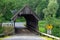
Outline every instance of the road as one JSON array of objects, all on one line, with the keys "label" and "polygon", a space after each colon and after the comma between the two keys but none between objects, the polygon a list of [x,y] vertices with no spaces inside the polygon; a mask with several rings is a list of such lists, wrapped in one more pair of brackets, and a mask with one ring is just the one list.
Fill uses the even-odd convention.
[{"label": "road", "polygon": [[35,32],[30,32],[30,31],[26,29],[24,29],[20,30],[20,33],[18,34],[13,35],[7,38],[2,39],[5,40],[46,40],[44,38],[40,37],[41,36],[34,33]]},{"label": "road", "polygon": [[22,32],[19,34],[14,35],[7,38],[2,39],[4,40],[46,40],[43,38],[39,36],[41,35],[37,35],[33,33],[28,31],[28,30],[24,31],[20,31]]},{"label": "road", "polygon": [[10,36],[9,38],[5,38],[2,40],[46,40],[44,38],[37,36]]},{"label": "road", "polygon": [[[21,29],[17,32],[20,34],[13,35],[6,38],[1,39],[4,40],[46,40],[44,38],[40,37],[40,36],[35,34],[34,32],[30,32],[29,30],[25,29]],[[15,25],[17,28],[21,27],[20,28],[25,26],[21,26],[24,24],[22,23],[17,23]],[[20,25],[20,24],[21,24],[22,25]]]}]

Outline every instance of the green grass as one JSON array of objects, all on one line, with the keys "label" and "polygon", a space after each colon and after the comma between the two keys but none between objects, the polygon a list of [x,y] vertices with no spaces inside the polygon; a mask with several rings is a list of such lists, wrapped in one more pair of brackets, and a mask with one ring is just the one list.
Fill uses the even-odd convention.
[{"label": "green grass", "polygon": [[46,30],[45,28],[46,22],[47,21],[42,20],[44,21],[40,21],[38,22],[39,30],[40,32],[44,32],[45,34]]},{"label": "green grass", "polygon": [[54,40],[54,39],[44,36],[41,37],[46,39],[44,40]]},{"label": "green grass", "polygon": [[2,40],[2,38],[0,38],[0,40]]},{"label": "green grass", "polygon": [[[51,23],[54,24],[54,30],[52,31],[53,32],[52,35],[57,36],[57,37],[60,36],[60,31],[57,30],[60,29],[60,20],[56,19]],[[39,30],[40,32],[46,33],[46,28],[45,27],[46,27],[46,21],[43,20],[38,22]],[[55,40],[50,38],[51,38],[45,37],[47,40]],[[43,36],[44,37],[44,36]]]},{"label": "green grass", "polygon": [[45,34],[46,30],[46,29],[42,27],[39,27],[39,32],[44,32]]}]

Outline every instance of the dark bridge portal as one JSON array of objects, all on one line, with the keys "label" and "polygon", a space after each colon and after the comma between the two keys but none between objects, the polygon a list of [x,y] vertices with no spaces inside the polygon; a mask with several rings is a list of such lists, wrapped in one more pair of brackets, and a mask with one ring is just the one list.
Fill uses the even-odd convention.
[{"label": "dark bridge portal", "polygon": [[10,19],[15,21],[13,22],[15,22],[17,18],[23,16],[26,20],[26,26],[28,30],[29,28],[30,32],[32,30],[33,32],[33,29],[38,30],[38,22],[39,18],[36,16],[35,12],[32,11],[29,6],[25,6],[23,9],[18,11],[18,12]]}]

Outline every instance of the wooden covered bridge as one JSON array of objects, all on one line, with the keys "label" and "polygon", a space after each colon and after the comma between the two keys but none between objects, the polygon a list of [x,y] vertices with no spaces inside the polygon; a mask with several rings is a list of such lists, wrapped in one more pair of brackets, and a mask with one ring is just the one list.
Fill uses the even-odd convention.
[{"label": "wooden covered bridge", "polygon": [[[15,22],[17,18],[22,16],[23,17],[25,18],[26,22],[26,28],[31,31],[39,30],[38,29],[38,22],[39,18],[37,17],[36,13],[32,11],[32,10],[29,6],[25,6],[25,7],[18,11],[18,12],[10,19],[14,21],[14,26],[15,26]],[[15,32],[16,32],[16,28],[15,27]],[[36,30],[33,30],[34,29]]]},{"label": "wooden covered bridge", "polygon": [[[31,8],[29,6],[25,6],[25,7],[17,12],[16,14],[11,18],[12,21],[14,21],[15,34],[16,33],[16,30],[19,30],[17,28],[15,28],[15,22],[16,22],[16,20],[19,17],[23,16],[26,19],[26,29],[29,30],[30,32],[33,32],[33,31],[37,33],[42,34],[43,35],[51,38],[59,40],[60,38],[56,37],[47,34],[48,34],[42,33],[41,32],[39,33],[39,31],[38,31],[39,29],[38,29],[38,21],[39,21],[39,18],[37,17],[36,13],[32,11]],[[22,40],[30,40],[31,39],[31,40],[35,40],[36,39],[36,40],[45,40],[45,38],[42,38],[39,36],[38,35],[34,35],[34,36],[28,36],[26,35],[26,36],[22,36],[21,35],[19,36],[17,35],[17,36],[11,36],[10,38],[6,38],[2,40],[13,40],[14,39],[14,40],[21,40],[22,39]],[[21,31],[21,28],[19,29]],[[22,38],[25,38],[25,39]],[[28,32],[28,31],[27,31]],[[37,38],[37,39],[36,38]]]}]

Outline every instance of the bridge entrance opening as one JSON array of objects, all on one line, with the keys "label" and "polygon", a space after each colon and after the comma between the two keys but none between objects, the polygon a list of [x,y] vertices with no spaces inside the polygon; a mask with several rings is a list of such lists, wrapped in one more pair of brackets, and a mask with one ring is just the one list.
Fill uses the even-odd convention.
[{"label": "bridge entrance opening", "polygon": [[20,29],[20,33],[22,31],[29,32],[27,31],[32,32],[34,32],[32,31],[38,30],[38,22],[39,18],[37,17],[36,13],[31,10],[29,6],[25,6],[23,9],[18,11],[18,12],[10,19],[14,21],[15,33],[17,29],[16,30],[15,23],[17,18],[22,19],[18,17],[24,17],[26,22],[26,23],[25,27],[27,28],[24,28]]},{"label": "bridge entrance opening", "polygon": [[22,29],[25,29],[26,27],[26,19],[25,18],[21,16],[22,17],[18,17],[15,22],[15,33],[21,33]]}]

